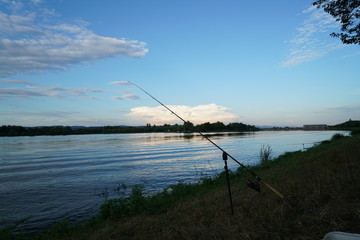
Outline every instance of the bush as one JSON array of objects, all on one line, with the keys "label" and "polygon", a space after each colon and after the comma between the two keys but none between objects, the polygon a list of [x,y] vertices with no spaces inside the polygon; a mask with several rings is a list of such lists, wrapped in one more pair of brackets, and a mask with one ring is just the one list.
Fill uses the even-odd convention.
[{"label": "bush", "polygon": [[331,138],[331,141],[337,140],[346,137],[344,135],[340,133],[338,133],[334,134]]}]

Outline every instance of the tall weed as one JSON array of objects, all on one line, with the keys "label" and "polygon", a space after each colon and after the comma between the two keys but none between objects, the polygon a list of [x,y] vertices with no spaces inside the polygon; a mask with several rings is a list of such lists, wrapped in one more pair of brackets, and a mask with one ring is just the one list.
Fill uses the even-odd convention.
[{"label": "tall weed", "polygon": [[259,153],[260,162],[263,163],[268,161],[272,159],[272,150],[270,146],[268,145],[262,145]]}]

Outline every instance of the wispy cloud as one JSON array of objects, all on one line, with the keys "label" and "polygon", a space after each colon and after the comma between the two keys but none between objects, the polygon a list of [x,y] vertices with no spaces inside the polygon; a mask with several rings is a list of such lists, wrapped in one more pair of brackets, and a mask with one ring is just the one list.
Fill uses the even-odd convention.
[{"label": "wispy cloud", "polygon": [[345,55],[341,58],[344,59],[353,57],[358,56],[360,55],[360,51],[358,51],[351,54]]},{"label": "wispy cloud", "polygon": [[73,97],[77,97],[91,99],[98,99],[95,97],[89,94],[104,92],[98,89],[84,88],[66,88],[50,86],[41,86],[32,84],[30,81],[15,80],[7,79],[0,79],[0,83],[11,84],[17,84],[28,85],[24,88],[18,88],[12,87],[0,88],[0,99],[11,98],[22,98],[30,100],[33,99],[33,100],[46,97],[64,99],[72,99]]},{"label": "wispy cloud", "polygon": [[29,5],[34,4],[39,5],[42,1],[8,1],[2,0],[3,4],[7,6],[8,12],[0,11],[0,76],[7,76],[18,73],[39,73],[49,70],[64,70],[77,64],[119,56],[119,55],[136,58],[144,56],[148,51],[146,47],[146,43],[141,41],[102,36],[95,34],[88,28],[86,23],[79,21],[69,23],[60,18],[58,14],[52,10],[44,8],[30,8]]},{"label": "wispy cloud", "polygon": [[24,80],[8,79],[0,79],[0,83],[11,84],[19,84],[24,85],[22,84],[29,85],[34,85],[29,81]]},{"label": "wispy cloud", "polygon": [[29,116],[36,117],[43,117],[62,118],[71,116],[75,114],[79,114],[79,112],[71,111],[41,111],[43,112],[35,111],[0,111],[0,115],[23,116],[31,117]]},{"label": "wispy cloud", "polygon": [[0,116],[2,116],[2,124],[29,126],[39,126],[62,125],[68,125],[73,126],[77,125],[84,126],[101,126],[119,124],[120,118],[118,117],[107,117],[88,115],[75,111],[35,111],[0,111]]},{"label": "wispy cloud", "polygon": [[129,86],[132,85],[130,82],[126,81],[112,81],[114,82],[110,82],[110,84],[115,85],[125,86]]},{"label": "wispy cloud", "polygon": [[140,98],[140,97],[134,94],[130,93],[126,93],[126,94],[121,95],[123,96],[113,96],[112,98],[116,100],[123,100],[127,99],[134,100],[139,100]]},{"label": "wispy cloud", "polygon": [[[179,105],[167,106],[183,118],[196,124],[207,122],[215,122],[217,121],[226,122],[226,123],[235,121],[239,118],[234,114],[230,113],[226,107],[221,106],[214,104],[207,104],[209,105],[187,106]],[[178,123],[179,119],[163,107],[162,106],[152,107],[147,107],[138,107],[132,108],[130,112],[126,116],[138,121],[151,123],[152,124],[169,124]]]},{"label": "wispy cloud", "polygon": [[328,107],[320,109],[315,110],[314,112],[317,113],[332,113],[349,114],[353,114],[358,116],[359,118],[360,116],[360,105],[350,105],[346,106],[336,106]]},{"label": "wispy cloud", "polygon": [[[112,99],[117,100],[123,100],[127,99],[132,100],[137,100],[141,98],[133,93],[127,92],[125,93],[124,93],[120,96],[113,96]],[[109,84],[114,85],[126,86],[130,86],[133,84],[128,81],[114,81],[109,83]]]},{"label": "wispy cloud", "polygon": [[290,40],[288,42],[290,48],[289,53],[286,60],[282,64],[283,68],[284,67],[294,66],[306,62],[310,61],[323,56],[330,52],[343,46],[339,40],[330,37],[329,34],[335,30],[335,29],[339,29],[339,25],[330,15],[326,13],[321,9],[312,6],[301,13],[307,18],[303,22],[299,28],[297,28],[295,36]]}]

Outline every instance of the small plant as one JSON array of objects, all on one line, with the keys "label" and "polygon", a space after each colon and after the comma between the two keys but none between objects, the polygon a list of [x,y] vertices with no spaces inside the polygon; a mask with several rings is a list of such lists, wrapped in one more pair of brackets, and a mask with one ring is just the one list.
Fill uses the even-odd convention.
[{"label": "small plant", "polygon": [[268,145],[262,145],[259,153],[260,162],[263,163],[268,161],[271,160],[272,156],[272,150],[270,146]]}]

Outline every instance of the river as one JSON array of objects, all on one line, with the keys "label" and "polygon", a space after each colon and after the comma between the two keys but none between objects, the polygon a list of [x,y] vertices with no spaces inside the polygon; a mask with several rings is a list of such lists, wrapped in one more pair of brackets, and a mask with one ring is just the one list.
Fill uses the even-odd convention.
[{"label": "river", "polygon": [[[106,199],[122,196],[128,192],[134,184],[143,184],[147,193],[153,193],[180,181],[189,182],[196,181],[201,177],[213,175],[223,170],[222,153],[205,139],[196,134],[192,135],[179,133],[146,133],[142,134],[125,134],[50,136],[22,137],[0,137],[0,229],[28,217],[25,224],[20,225],[19,229],[26,232],[33,232],[57,222],[66,219],[71,223],[79,222],[97,214],[99,207]],[[273,149],[273,158],[287,151],[295,151],[310,147],[321,141],[330,139],[332,135],[341,131],[262,131],[239,134],[214,134],[209,138],[243,164],[252,165],[259,163],[259,151],[262,145],[268,145]],[[229,159],[229,168],[235,170],[239,166]]]}]

